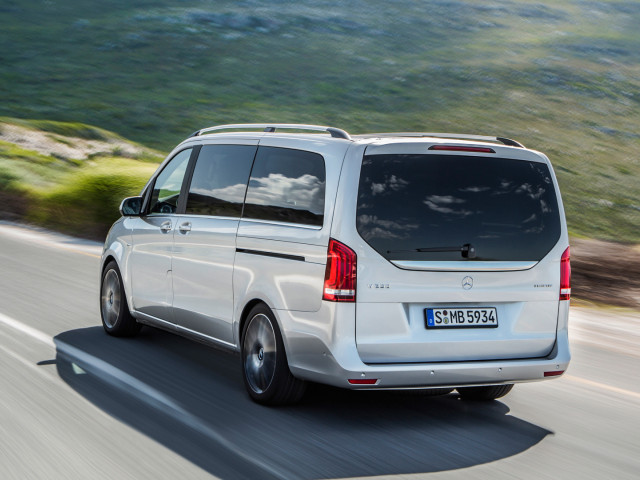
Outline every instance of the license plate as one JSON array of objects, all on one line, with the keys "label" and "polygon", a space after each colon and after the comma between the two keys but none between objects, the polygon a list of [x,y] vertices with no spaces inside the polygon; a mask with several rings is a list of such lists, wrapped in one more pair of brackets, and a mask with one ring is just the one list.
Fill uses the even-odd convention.
[{"label": "license plate", "polygon": [[491,327],[498,327],[498,321],[496,308],[492,307],[476,308],[458,307],[460,308],[451,308],[425,309],[425,324],[426,328],[468,328]]}]

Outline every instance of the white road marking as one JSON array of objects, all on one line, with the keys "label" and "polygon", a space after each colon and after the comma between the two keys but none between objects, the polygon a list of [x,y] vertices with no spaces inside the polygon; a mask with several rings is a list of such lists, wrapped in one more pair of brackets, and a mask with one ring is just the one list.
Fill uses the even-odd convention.
[{"label": "white road marking", "polygon": [[21,322],[10,317],[0,313],[0,322],[14,329],[26,334],[31,337],[51,347],[55,347],[52,337],[40,331]]},{"label": "white road marking", "polygon": [[[94,375],[103,381],[134,397],[214,441],[249,463],[279,478],[289,478],[290,475],[260,460],[245,452],[243,448],[233,443],[226,437],[201,421],[201,420],[184,409],[175,401],[156,389],[108,363],[98,358],[64,342],[57,340],[46,334],[4,314],[0,313],[0,323],[16,330],[48,346],[55,347],[60,355],[73,363],[77,363],[82,369]],[[17,355],[0,346],[0,348],[22,363],[29,362]]]}]

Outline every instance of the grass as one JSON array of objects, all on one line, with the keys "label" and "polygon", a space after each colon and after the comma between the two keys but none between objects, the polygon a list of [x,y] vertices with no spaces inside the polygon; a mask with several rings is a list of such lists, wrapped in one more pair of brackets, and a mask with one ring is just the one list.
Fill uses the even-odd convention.
[{"label": "grass", "polygon": [[[93,238],[104,238],[109,227],[119,216],[118,208],[122,198],[138,194],[162,158],[150,150],[142,150],[137,159],[119,157],[124,147],[115,146],[111,152],[93,155],[86,159],[64,159],[36,152],[7,141],[0,141],[0,216],[21,219],[81,236]],[[116,134],[82,124],[70,124],[58,122],[16,121],[4,118],[0,126],[17,125],[37,131],[51,132],[40,138],[50,139],[50,143],[61,143],[68,146],[76,146],[79,140],[85,140],[90,136],[95,140],[106,140],[116,138]],[[99,137],[88,132],[100,132]],[[47,147],[44,141],[39,147]]]},{"label": "grass", "polygon": [[27,219],[36,223],[82,236],[96,238],[104,238],[110,225],[120,216],[118,208],[123,198],[138,194],[156,167],[152,164],[124,158],[103,158],[88,163],[76,170],[68,172],[54,188],[30,191],[32,206],[27,215]]},{"label": "grass", "polygon": [[262,122],[313,123],[334,125],[353,133],[376,131],[448,131],[507,136],[548,154],[556,168],[572,234],[640,244],[640,162],[637,155],[640,142],[640,3],[615,1],[581,2],[562,0],[551,3],[513,0],[488,3],[471,0],[435,0],[431,2],[307,0],[297,2],[217,1],[195,0],[184,6],[165,0],[113,1],[109,10],[96,3],[69,0],[62,3],[10,3],[0,9],[0,115],[48,120],[26,122],[61,138],[121,136],[166,152],[195,129],[221,123]]}]

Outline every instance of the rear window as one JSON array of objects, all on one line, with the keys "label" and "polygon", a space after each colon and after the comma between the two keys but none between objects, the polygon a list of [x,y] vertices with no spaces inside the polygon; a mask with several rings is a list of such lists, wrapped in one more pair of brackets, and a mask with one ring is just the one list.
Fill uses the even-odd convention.
[{"label": "rear window", "polygon": [[243,217],[264,220],[322,226],[324,217],[325,181],[325,164],[322,155],[305,151],[273,147],[260,147],[252,169],[244,207]]},{"label": "rear window", "polygon": [[537,261],[543,258],[558,241],[560,234],[560,219],[558,203],[550,171],[546,164],[537,162],[479,156],[400,154],[364,156],[359,185],[357,211],[357,229],[362,238],[388,260],[459,261]]}]

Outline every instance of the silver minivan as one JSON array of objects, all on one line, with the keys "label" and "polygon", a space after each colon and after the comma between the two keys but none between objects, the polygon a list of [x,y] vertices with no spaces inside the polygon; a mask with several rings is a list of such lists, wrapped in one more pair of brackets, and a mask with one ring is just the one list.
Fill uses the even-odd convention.
[{"label": "silver minivan", "polygon": [[465,399],[490,400],[506,395],[515,383],[561,376],[569,364],[568,321],[570,290],[569,244],[565,216],[556,178],[547,156],[506,138],[426,133],[389,133],[352,136],[340,129],[310,125],[270,124],[221,125],[200,130],[174,148],[138,197],[125,198],[120,208],[122,216],[109,231],[102,254],[100,307],[104,329],[113,336],[134,336],[144,323],[240,353],[244,382],[251,399],[268,405],[299,401],[308,380],[350,389],[419,389],[434,395],[456,391]]}]

